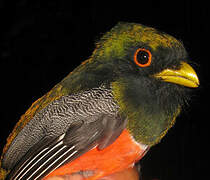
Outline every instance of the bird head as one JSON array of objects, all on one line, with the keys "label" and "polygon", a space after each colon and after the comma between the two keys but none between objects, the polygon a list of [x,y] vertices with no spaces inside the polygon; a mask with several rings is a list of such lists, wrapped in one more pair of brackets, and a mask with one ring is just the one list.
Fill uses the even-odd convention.
[{"label": "bird head", "polygon": [[96,44],[96,48],[92,56],[94,60],[101,62],[102,66],[97,66],[96,69],[102,67],[110,70],[106,72],[112,72],[112,78],[116,77],[121,77],[129,75],[136,75],[140,77],[151,77],[164,80],[164,81],[189,87],[198,87],[199,83],[198,77],[193,69],[187,62],[189,59],[188,55],[182,43],[173,37],[165,33],[159,31],[153,28],[138,24],[132,23],[119,23],[102,37],[100,41]]},{"label": "bird head", "polygon": [[[174,123],[184,104],[189,98],[189,89],[198,87],[199,83],[198,77],[192,67],[187,63],[189,59],[188,55],[182,43],[173,37],[165,33],[159,31],[153,28],[138,24],[132,23],[119,23],[103,36],[96,44],[96,47],[90,59],[84,63],[71,74],[71,85],[75,90],[91,88],[103,84],[111,85],[115,101],[119,104],[121,113],[126,115],[129,119],[127,127],[137,141],[151,146],[159,142]],[[73,87],[72,85],[73,82],[77,82]]]}]

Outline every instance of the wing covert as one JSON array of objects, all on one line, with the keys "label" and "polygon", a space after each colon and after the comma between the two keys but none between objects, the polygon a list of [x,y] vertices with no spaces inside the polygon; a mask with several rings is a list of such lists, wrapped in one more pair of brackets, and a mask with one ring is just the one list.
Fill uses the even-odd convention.
[{"label": "wing covert", "polygon": [[97,145],[99,149],[102,149],[113,143],[116,139],[122,132],[126,125],[126,119],[118,114],[116,117],[109,116],[102,114],[95,122],[85,123],[85,121],[77,121],[73,123],[69,128],[66,133],[54,139],[44,138],[39,142],[32,147],[13,169],[8,176],[6,180],[37,180],[42,178],[54,170],[67,163],[72,161]]}]

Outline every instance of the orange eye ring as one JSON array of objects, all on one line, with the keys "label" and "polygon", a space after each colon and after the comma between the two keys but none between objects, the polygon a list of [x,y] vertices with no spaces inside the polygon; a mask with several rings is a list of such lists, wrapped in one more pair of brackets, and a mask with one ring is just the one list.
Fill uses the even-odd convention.
[{"label": "orange eye ring", "polygon": [[[141,67],[145,67],[150,66],[152,58],[152,55],[150,51],[146,49],[142,48],[138,48],[135,53],[134,56],[134,61],[137,65]],[[141,53],[141,54],[140,58],[144,58],[145,59],[139,59],[139,57],[138,57],[140,53]],[[141,61],[146,61],[142,63],[141,62]]]}]

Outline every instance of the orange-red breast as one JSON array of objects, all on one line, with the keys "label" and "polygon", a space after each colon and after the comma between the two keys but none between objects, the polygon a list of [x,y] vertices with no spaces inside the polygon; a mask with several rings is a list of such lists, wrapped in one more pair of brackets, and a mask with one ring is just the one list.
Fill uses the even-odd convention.
[{"label": "orange-red breast", "polygon": [[186,50],[180,42],[171,36],[149,27],[133,23],[119,23],[105,34],[97,44],[96,48],[90,58],[78,67],[45,95],[32,104],[17,124],[8,139],[1,158],[1,179],[22,180],[31,180],[67,174],[80,173],[89,180],[95,180],[133,166],[135,162],[139,160],[149,148],[159,142],[173,124],[182,107],[189,97],[188,92],[189,87],[196,87],[200,84],[196,73],[187,62],[188,56]]}]

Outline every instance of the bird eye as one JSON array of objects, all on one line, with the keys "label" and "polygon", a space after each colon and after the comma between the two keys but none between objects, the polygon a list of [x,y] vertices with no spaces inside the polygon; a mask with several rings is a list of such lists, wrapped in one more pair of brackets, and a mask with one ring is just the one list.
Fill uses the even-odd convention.
[{"label": "bird eye", "polygon": [[137,49],[134,55],[134,61],[138,66],[142,67],[146,67],[150,65],[151,63],[152,56],[150,51],[149,50],[142,48],[138,48],[140,49]]}]

